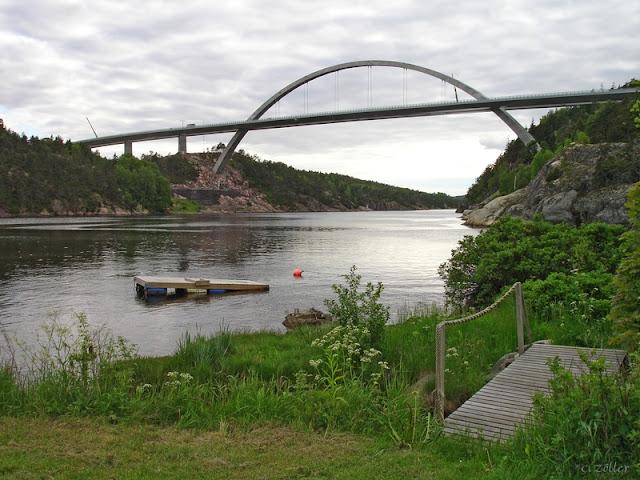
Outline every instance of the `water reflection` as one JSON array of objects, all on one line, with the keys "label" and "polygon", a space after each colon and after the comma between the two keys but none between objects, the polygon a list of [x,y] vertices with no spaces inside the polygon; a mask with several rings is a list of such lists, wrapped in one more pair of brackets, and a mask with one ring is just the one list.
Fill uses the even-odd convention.
[{"label": "water reflection", "polygon": [[[326,310],[322,300],[333,297],[332,285],[340,281],[354,263],[365,281],[382,281],[385,287],[382,300],[391,307],[393,317],[406,306],[442,301],[443,287],[436,270],[462,237],[476,232],[461,225],[458,216],[453,211],[423,211],[419,212],[385,212],[219,215],[206,216],[72,219],[0,219],[0,321],[23,337],[30,336],[52,311],[58,311],[62,318],[70,318],[73,312],[85,312],[91,323],[108,327],[139,345],[143,354],[164,354],[173,351],[178,338],[186,331],[216,332],[223,326],[235,330],[267,329],[285,331],[281,324],[286,313],[313,307]],[[136,298],[133,280],[135,275],[249,279],[271,284],[269,293],[235,296],[215,296],[146,304]],[[297,267],[305,271],[302,279],[294,279],[292,273]]]}]

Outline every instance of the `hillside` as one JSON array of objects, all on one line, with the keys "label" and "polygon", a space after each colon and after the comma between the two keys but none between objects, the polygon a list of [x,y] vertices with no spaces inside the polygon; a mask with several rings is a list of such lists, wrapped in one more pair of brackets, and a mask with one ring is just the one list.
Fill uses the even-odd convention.
[{"label": "hillside", "polygon": [[[505,150],[498,158],[494,164],[488,166],[469,189],[462,201],[460,210],[475,210],[495,198],[512,194],[525,188],[537,177],[543,167],[558,155],[564,155],[562,150],[573,145],[621,144],[630,145],[638,136],[638,131],[635,127],[634,121],[637,114],[632,108],[637,99],[620,102],[612,102],[604,104],[595,104],[559,109],[550,112],[542,118],[538,125],[531,125],[528,129],[542,147],[537,153],[534,148],[525,146],[518,140],[510,141]],[[622,86],[625,88],[639,86],[640,82],[633,80]],[[594,157],[592,161],[604,165],[608,161]],[[608,186],[615,186],[615,179],[610,179]],[[616,170],[624,170],[624,165],[617,165]],[[616,184],[629,182],[628,178]],[[504,200],[508,203],[513,201]]]},{"label": "hillside", "polygon": [[331,211],[364,210],[398,210],[444,208],[457,208],[458,201],[442,193],[432,194],[360,180],[342,175],[300,171],[278,162],[264,161],[243,151],[237,152],[221,176],[214,178],[211,170],[220,153],[216,148],[211,153],[165,156],[150,154],[138,159],[130,155],[106,159],[82,145],[56,138],[29,138],[5,128],[0,119],[0,216],[32,215],[117,215],[165,213],[177,208],[176,197],[195,201],[204,207],[205,211],[228,212]]},{"label": "hillside", "polygon": [[640,139],[628,143],[573,144],[564,148],[548,162],[541,169],[528,185],[507,195],[499,196],[481,204],[478,208],[465,211],[463,217],[467,225],[476,226],[488,226],[504,215],[508,215],[530,221],[537,215],[541,215],[544,220],[554,224],[561,223],[577,226],[588,223],[601,222],[612,224],[628,224],[627,210],[625,206],[629,190],[635,182],[640,181]]},{"label": "hillside", "polygon": [[107,160],[83,145],[63,141],[60,137],[48,138],[27,137],[8,130],[0,119],[0,216],[15,215],[101,215],[155,212],[165,211],[171,204],[171,194],[168,181],[160,174],[155,164],[138,160],[131,156],[124,155],[118,159]]},{"label": "hillside", "polygon": [[144,159],[155,162],[162,173],[171,180],[173,193],[183,198],[201,203],[208,211],[342,211],[365,210],[404,210],[456,208],[459,200],[443,193],[428,193],[362,180],[339,174],[328,174],[296,169],[283,163],[264,160],[240,150],[234,154],[232,160],[217,179],[210,172],[219,155],[218,151],[200,154],[176,155],[165,157],[157,155],[145,156]]}]

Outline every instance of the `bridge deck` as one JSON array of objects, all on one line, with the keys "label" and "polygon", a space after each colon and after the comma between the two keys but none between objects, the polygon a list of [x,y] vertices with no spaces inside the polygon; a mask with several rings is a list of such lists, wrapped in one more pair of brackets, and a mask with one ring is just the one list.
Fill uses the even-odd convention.
[{"label": "bridge deck", "polygon": [[535,392],[549,392],[548,380],[552,378],[552,374],[546,360],[558,356],[563,367],[570,369],[574,376],[588,372],[588,368],[580,358],[577,351],[582,350],[586,352],[590,359],[606,358],[606,373],[610,374],[619,371],[626,355],[624,350],[602,349],[596,350],[564,346],[534,344],[521,356],[445,419],[445,433],[467,433],[473,436],[480,436],[495,441],[504,440],[514,434],[515,430],[523,426],[532,407],[532,398]]}]

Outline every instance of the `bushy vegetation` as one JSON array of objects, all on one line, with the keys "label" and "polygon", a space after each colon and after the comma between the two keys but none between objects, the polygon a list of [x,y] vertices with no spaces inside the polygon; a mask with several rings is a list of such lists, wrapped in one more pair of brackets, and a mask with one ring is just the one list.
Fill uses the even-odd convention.
[{"label": "bushy vegetation", "polygon": [[169,182],[160,172],[156,164],[145,160],[141,160],[129,154],[125,154],[118,159],[115,166],[115,174],[118,184],[122,190],[125,207],[129,210],[134,210],[139,205],[150,212],[163,212],[171,205],[171,191]]},{"label": "bushy vegetation", "polygon": [[389,309],[378,302],[383,290],[383,285],[379,281],[375,286],[372,282],[367,283],[365,291],[359,292],[361,276],[356,273],[355,264],[351,269],[349,274],[345,276],[347,286],[333,285],[333,289],[339,298],[335,300],[329,299],[325,302],[333,319],[344,327],[350,327],[365,330],[369,340],[364,344],[360,343],[364,347],[377,347],[382,342],[385,327],[390,318]]},{"label": "bushy vegetation", "polygon": [[230,165],[241,170],[250,185],[265,194],[269,202],[285,210],[295,209],[297,205],[304,205],[315,211],[319,207],[338,210],[365,208],[376,210],[407,209],[431,209],[454,208],[458,207],[458,200],[443,193],[426,193],[406,188],[401,188],[370,181],[361,180],[343,175],[322,173],[295,169],[280,162],[267,161],[247,154],[242,150],[234,154]]},{"label": "bushy vegetation", "polygon": [[[623,226],[598,223],[588,224],[576,229],[565,224],[553,225],[539,219],[529,222],[505,215],[479,236],[466,236],[459,244],[448,261],[440,266],[440,274],[445,281],[446,294],[451,304],[483,307],[491,303],[501,290],[518,281],[523,283],[535,280],[544,281],[553,273],[563,273],[570,276],[579,273],[588,275],[603,274],[614,274],[621,258],[620,235],[627,230]],[[598,281],[605,277],[599,276]]]},{"label": "bushy vegetation", "polygon": [[[537,152],[533,146],[526,146],[518,139],[509,142],[494,164],[488,166],[469,189],[461,203],[464,208],[478,203],[495,194],[505,195],[526,186],[539,171],[541,167],[564,147],[573,143],[592,144],[618,142],[631,142],[639,136],[634,126],[637,121],[636,113],[632,110],[637,103],[637,98],[624,101],[586,105],[557,109],[542,117],[538,125],[530,125],[529,130],[542,148]],[[638,87],[640,81],[632,80],[622,88]]]},{"label": "bushy vegetation", "polygon": [[140,159],[155,163],[162,174],[173,184],[179,184],[198,179],[199,171],[192,164],[185,155],[179,154],[164,156],[151,152],[148,154],[142,155]]},{"label": "bushy vegetation", "polygon": [[172,199],[172,203],[170,208],[172,213],[197,213],[202,211],[203,207],[198,203],[194,201],[173,197]]},{"label": "bushy vegetation", "polygon": [[627,206],[631,229],[624,234],[623,245],[624,256],[615,276],[614,282],[617,292],[613,300],[613,307],[609,318],[613,323],[613,327],[617,335],[613,340],[613,344],[620,345],[630,350],[636,350],[640,341],[640,214],[640,181],[630,191]]},{"label": "bushy vegetation", "polygon": [[[604,359],[592,361],[583,353],[582,358],[588,369],[588,374],[577,377],[559,365],[558,359],[549,362],[554,378],[549,382],[550,395],[536,394],[531,422],[512,439],[494,452],[501,460],[490,478],[598,478],[603,475],[615,475],[619,478],[636,478],[640,473],[640,369],[638,353],[632,353],[626,370],[610,376],[604,374]],[[534,337],[541,335],[561,344],[606,347],[610,340],[634,352],[638,346],[638,253],[637,220],[640,209],[637,187],[630,191],[628,206],[632,230],[624,234],[624,248],[611,248],[610,233],[598,229],[598,235],[588,235],[598,239],[604,263],[588,261],[588,247],[582,255],[588,270],[550,273],[546,278],[525,282],[524,289],[529,309],[534,315]],[[609,268],[620,256],[624,255],[619,264],[614,283]],[[607,318],[613,297],[614,308]],[[513,268],[513,264],[506,264],[504,268]],[[609,253],[620,250],[615,256]]]},{"label": "bushy vegetation", "polygon": [[86,146],[63,141],[60,137],[40,139],[36,137],[29,138],[6,129],[0,119],[0,207],[11,214],[38,214],[44,211],[57,214],[96,213],[103,207],[135,210],[141,207],[153,212],[163,212],[170,204],[171,194],[168,183],[153,164],[124,155],[118,159],[108,160],[93,152]]}]

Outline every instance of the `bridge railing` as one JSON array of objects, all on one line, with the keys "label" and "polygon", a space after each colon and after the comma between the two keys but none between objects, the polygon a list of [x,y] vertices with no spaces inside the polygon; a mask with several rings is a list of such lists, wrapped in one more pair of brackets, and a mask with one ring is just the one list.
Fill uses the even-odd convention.
[{"label": "bridge railing", "polygon": [[494,303],[481,311],[469,316],[459,319],[440,322],[436,327],[436,385],[435,398],[436,408],[440,422],[444,422],[445,386],[445,361],[447,348],[446,345],[446,327],[466,323],[479,318],[487,314],[493,310],[511,295],[515,295],[518,352],[521,356],[524,352],[524,328],[526,325],[528,345],[532,343],[532,337],[525,306],[521,283],[517,282],[500,298]]}]

